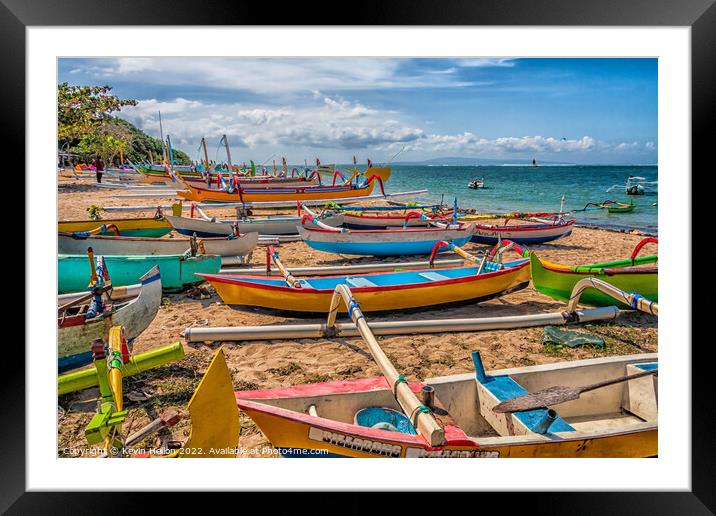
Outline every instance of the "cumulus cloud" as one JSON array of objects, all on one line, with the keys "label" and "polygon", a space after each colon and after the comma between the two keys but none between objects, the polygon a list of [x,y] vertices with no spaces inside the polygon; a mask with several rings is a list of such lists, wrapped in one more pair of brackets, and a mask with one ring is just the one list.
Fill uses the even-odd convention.
[{"label": "cumulus cloud", "polygon": [[280,108],[269,106],[238,103],[213,103],[177,98],[171,101],[141,100],[137,106],[125,108],[121,114],[151,134],[159,136],[158,110],[162,112],[164,133],[172,136],[173,141],[197,146],[201,136],[216,141],[226,133],[232,146],[254,149],[265,146],[281,153],[284,148],[317,149],[333,149],[345,153],[362,149],[381,151],[392,154],[403,147],[418,154],[499,157],[543,155],[586,155],[594,151],[617,151],[654,150],[654,143],[625,142],[605,143],[587,135],[571,139],[539,135],[503,136],[488,138],[469,132],[450,134],[429,133],[419,126],[404,119],[401,113],[369,106],[340,96],[315,95],[308,104]]}]

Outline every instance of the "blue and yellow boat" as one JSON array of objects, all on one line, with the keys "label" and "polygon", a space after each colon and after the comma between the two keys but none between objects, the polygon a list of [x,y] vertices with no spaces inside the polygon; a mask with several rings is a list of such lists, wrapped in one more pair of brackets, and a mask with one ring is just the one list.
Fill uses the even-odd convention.
[{"label": "blue and yellow boat", "polygon": [[436,227],[417,227],[382,229],[362,230],[343,229],[343,231],[333,228],[308,228],[304,226],[298,226],[299,235],[306,244],[317,250],[338,254],[384,256],[415,255],[429,255],[437,243],[441,241],[451,242],[456,246],[463,246],[472,238],[474,231],[474,224],[460,224],[456,226]]},{"label": "blue and yellow boat", "polygon": [[205,274],[200,275],[210,282],[224,302],[229,305],[255,306],[283,311],[314,313],[328,311],[335,287],[340,284],[348,285],[364,312],[374,312],[431,307],[455,303],[472,302],[492,298],[527,286],[530,278],[528,258],[500,264],[485,261],[481,268],[477,266],[435,270],[431,269],[391,272],[381,272],[350,276],[330,276],[301,278],[288,282],[284,279],[261,276],[236,276]]}]

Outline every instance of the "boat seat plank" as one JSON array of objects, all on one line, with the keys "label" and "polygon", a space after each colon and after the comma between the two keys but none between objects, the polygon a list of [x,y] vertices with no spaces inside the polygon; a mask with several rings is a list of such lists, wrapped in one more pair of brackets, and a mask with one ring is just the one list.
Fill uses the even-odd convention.
[{"label": "boat seat plank", "polygon": [[[485,383],[478,382],[484,392],[489,394],[497,402],[491,403],[480,403],[481,412],[483,417],[489,421],[488,417],[493,418],[498,415],[491,410],[498,403],[520,396],[530,394],[521,385],[509,376],[490,376]],[[515,420],[530,432],[535,432],[540,423],[546,415],[547,408],[512,413]],[[574,428],[561,418],[559,415],[549,427],[549,433],[564,432],[574,431]],[[501,414],[498,416],[508,416],[508,414]]]},{"label": "boat seat plank", "polygon": [[422,273],[418,273],[418,275],[431,281],[440,281],[449,279],[448,277],[438,273],[434,272],[420,272]]},{"label": "boat seat plank", "polygon": [[378,286],[371,281],[367,279],[362,277],[358,277],[354,278],[349,277],[345,280],[350,286],[357,287],[373,287]]}]

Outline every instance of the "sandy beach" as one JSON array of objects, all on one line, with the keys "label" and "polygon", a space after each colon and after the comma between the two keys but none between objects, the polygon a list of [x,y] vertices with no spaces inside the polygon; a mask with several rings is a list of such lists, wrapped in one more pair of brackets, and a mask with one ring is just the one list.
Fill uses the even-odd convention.
[{"label": "sandy beach", "polygon": [[[635,312],[606,323],[573,326],[569,329],[603,337],[606,348],[547,348],[542,344],[543,328],[411,336],[384,337],[380,339],[381,345],[398,370],[411,380],[473,371],[470,353],[479,349],[487,369],[521,366],[605,356],[656,352],[658,339],[657,318]],[[155,447],[170,440],[185,441],[192,426],[185,407],[218,346],[184,343],[183,332],[187,327],[279,324],[295,320],[258,309],[227,307],[209,286],[209,299],[194,299],[187,293],[166,295],[155,321],[134,343],[134,352],[140,352],[179,341],[184,345],[186,356],[183,360],[125,380],[124,389],[129,414],[125,427],[131,433],[167,409],[176,409],[185,416],[179,424],[142,442],[138,446]],[[360,338],[227,343],[223,345],[236,390],[259,389],[332,380],[370,377],[381,374]],[[639,233],[576,227],[571,236],[553,243],[531,247],[544,259],[570,265],[590,263],[627,257],[642,237]],[[518,315],[557,311],[565,305],[538,293],[531,287],[485,302],[458,307],[427,310],[415,313],[368,316],[369,321]],[[88,179],[77,180],[60,178],[58,193],[59,220],[87,219],[88,206],[168,205],[176,202],[176,198],[120,198],[113,195],[129,191],[97,187]],[[59,398],[58,456],[73,456],[72,449],[87,449],[83,429],[95,412],[98,389],[90,389]],[[374,258],[351,259],[313,250],[302,242],[292,242],[277,247],[285,266],[322,266],[378,261]],[[246,457],[271,456],[269,443],[251,420],[242,414],[239,446]],[[143,213],[102,213],[103,218],[153,216],[154,209]],[[264,248],[256,248],[250,265],[265,265]],[[210,214],[228,218],[234,215],[233,211],[212,210]],[[482,247],[470,243],[465,249],[474,252]],[[318,322],[322,319],[301,318],[301,322]]]}]

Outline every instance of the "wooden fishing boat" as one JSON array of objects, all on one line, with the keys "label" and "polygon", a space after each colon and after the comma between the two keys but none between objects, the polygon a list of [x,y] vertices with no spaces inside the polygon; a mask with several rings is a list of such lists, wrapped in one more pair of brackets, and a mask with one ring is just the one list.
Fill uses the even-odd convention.
[{"label": "wooden fishing boat", "polygon": [[658,425],[657,382],[654,376],[642,377],[583,394],[579,399],[561,404],[552,409],[545,408],[513,413],[495,413],[492,409],[500,402],[555,385],[576,386],[656,369],[657,354],[643,354],[573,361],[484,372],[479,355],[473,354],[477,374],[467,373],[407,383],[410,391],[420,398],[444,429],[444,440],[437,446],[416,431],[415,423],[425,416],[421,410],[407,417],[393,393],[395,387],[382,377],[338,381],[235,393],[238,407],[255,422],[273,445],[286,457],[356,457],[523,458],[650,457],[658,454]]},{"label": "wooden fishing boat", "polygon": [[[200,173],[176,171],[176,174],[189,184],[199,188],[208,188],[212,190],[218,190],[221,181],[220,174],[226,183],[233,179],[243,186],[249,187],[253,189],[269,189],[279,187],[303,187],[317,185],[319,180],[317,177],[286,177],[264,176],[243,176],[226,171],[222,173],[212,172],[210,184],[208,186],[206,177]],[[164,184],[184,188],[183,184],[177,180],[166,170],[149,170],[139,166],[140,177],[144,182],[152,184]]]},{"label": "wooden fishing boat", "polygon": [[[263,218],[232,220],[210,220],[195,218],[164,216],[167,220],[178,233],[189,236],[195,234],[199,237],[214,237],[225,236],[233,234],[233,225],[237,223],[240,234],[255,233],[262,235],[294,235],[298,234],[297,226],[301,224],[302,217],[284,216],[270,216]],[[326,224],[337,227],[343,223],[343,215],[335,215],[321,220]],[[308,227],[317,227],[309,222]]]},{"label": "wooden fishing boat", "polygon": [[596,209],[606,209],[610,213],[625,213],[632,212],[636,208],[636,204],[632,201],[629,203],[624,203],[616,201],[610,200],[606,200],[598,203],[589,203],[582,209],[574,211],[586,211],[592,207]]},{"label": "wooden fishing boat", "polygon": [[211,283],[226,305],[255,306],[284,311],[314,313],[327,311],[336,286],[343,283],[350,287],[362,309],[367,312],[422,308],[456,303],[475,302],[495,297],[527,286],[529,282],[529,260],[523,259],[501,264],[486,261],[480,266],[437,269],[427,268],[397,272],[379,272],[367,274],[305,277],[289,281],[263,276],[201,275]]},{"label": "wooden fishing boat", "polygon": [[401,213],[386,213],[372,214],[361,211],[342,211],[343,219],[343,226],[352,229],[384,229],[408,227],[429,227],[430,223],[427,219],[439,222],[450,223],[452,219],[452,210],[436,213],[412,210]]},{"label": "wooden fishing boat", "polygon": [[177,195],[185,199],[194,201],[233,202],[260,202],[283,201],[329,200],[359,197],[371,195],[376,179],[379,183],[384,194],[382,181],[376,176],[372,176],[366,181],[359,185],[315,186],[284,188],[258,189],[241,186],[232,191],[210,189],[191,185],[179,176],[177,176],[184,185],[187,191],[178,191]]},{"label": "wooden fishing boat", "polygon": [[485,183],[483,178],[476,178],[468,183],[468,188],[473,189],[481,189],[485,188]]},{"label": "wooden fishing boat", "polygon": [[[159,265],[162,277],[162,289],[169,292],[182,290],[186,286],[203,282],[203,278],[194,274],[201,273],[213,274],[218,273],[221,267],[221,257],[216,255],[205,255],[191,256],[187,254],[174,255],[142,255],[120,256],[105,256],[106,265],[111,274],[113,286],[123,286],[136,284],[145,273],[155,265]],[[78,254],[74,255],[60,254],[58,258],[58,290],[60,294],[80,291],[86,289],[90,268],[86,254]]]},{"label": "wooden fishing boat", "polygon": [[575,219],[564,220],[563,218],[556,221],[549,221],[537,224],[519,224],[499,225],[477,224],[476,223],[472,241],[477,243],[492,244],[497,243],[499,239],[508,240],[521,244],[538,244],[552,241],[569,236],[575,223]]},{"label": "wooden fishing boat", "polygon": [[627,203],[621,203],[617,202],[612,204],[606,205],[605,207],[609,213],[626,213],[633,212],[636,206],[633,202]]},{"label": "wooden fishing boat", "polygon": [[[63,221],[58,221],[58,233],[90,232],[104,225],[108,227],[112,225],[116,227],[122,236],[141,237],[156,238],[161,237],[171,232],[172,228],[171,224],[166,220],[162,218],[153,217],[151,218],[136,218],[114,219]],[[107,235],[114,234],[110,228],[99,232],[100,235]]]},{"label": "wooden fishing boat", "polygon": [[[626,292],[634,292],[652,301],[658,301],[658,259],[657,255],[637,256],[642,247],[649,243],[658,243],[657,239],[649,237],[641,241],[635,248],[630,258],[621,260],[580,266],[569,266],[557,264],[542,260],[534,252],[530,252],[532,281],[535,288],[540,292],[555,299],[565,301],[569,300],[576,283],[583,278],[594,277],[604,281]],[[607,306],[615,303],[613,299],[600,292],[589,291],[582,295],[581,302],[588,305],[597,306]],[[623,301],[620,306],[629,308],[629,303]]]},{"label": "wooden fishing boat", "polygon": [[88,303],[72,305],[58,313],[58,368],[60,372],[90,363],[92,358],[90,347],[93,340],[98,338],[107,339],[109,330],[114,325],[124,326],[126,338],[131,340],[138,336],[146,329],[156,316],[162,299],[162,286],[159,267],[154,265],[141,279],[139,295],[126,303],[105,303],[103,312],[91,318],[86,318],[91,307]]},{"label": "wooden fishing boat", "polygon": [[443,228],[439,227],[409,228],[378,230],[350,230],[338,231],[321,228],[311,229],[302,226],[298,227],[299,234],[305,243],[317,250],[339,254],[358,255],[389,256],[429,254],[438,242],[443,241],[451,242],[457,246],[462,246],[469,241],[474,231],[474,224],[466,225],[462,224],[458,227]]},{"label": "wooden fishing boat", "polygon": [[[113,236],[88,235],[73,233],[58,233],[58,248],[60,254],[79,254],[87,251],[87,247],[92,247],[95,253],[107,256],[112,255],[120,256],[133,255],[179,255],[190,249],[192,244],[190,238],[152,238]],[[204,254],[223,256],[245,256],[254,250],[258,242],[258,233],[247,233],[234,237],[224,237],[202,238],[199,243],[204,246]]]}]

